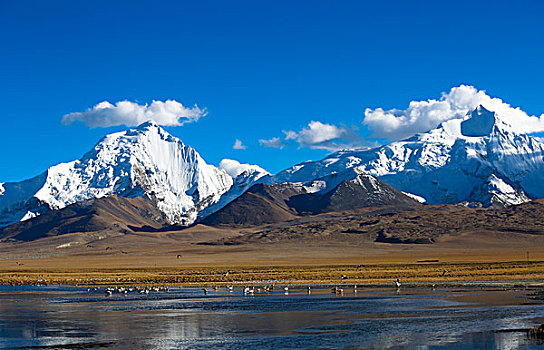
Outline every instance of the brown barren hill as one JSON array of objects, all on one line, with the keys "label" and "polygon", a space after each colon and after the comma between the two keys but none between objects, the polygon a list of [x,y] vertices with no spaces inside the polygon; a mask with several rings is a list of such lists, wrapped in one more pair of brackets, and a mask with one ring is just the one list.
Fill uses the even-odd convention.
[{"label": "brown barren hill", "polygon": [[388,206],[396,206],[403,207],[418,206],[419,202],[406,195],[400,191],[385,183],[375,177],[368,174],[359,174],[353,179],[344,181],[330,191],[323,194],[318,193],[295,196],[290,199],[289,204],[292,207],[299,213],[319,214],[330,212],[351,210],[371,207]]},{"label": "brown barren hill", "polygon": [[313,215],[339,211],[346,211],[364,208],[385,206],[404,207],[415,207],[420,205],[417,201],[368,174],[356,174],[353,179],[343,181],[329,191],[314,193],[309,193],[303,185],[298,183],[280,183],[272,185],[260,184],[255,185],[239,197],[217,212],[205,218],[201,222],[208,225],[228,225],[255,226],[266,224],[277,223],[295,218],[299,216]]},{"label": "brown barren hill", "polygon": [[150,201],[141,197],[131,198],[122,198],[114,196],[91,200],[73,204],[63,209],[51,211],[34,218],[5,227],[0,229],[0,240],[32,241],[40,238],[78,232],[95,232],[111,230],[121,233],[129,232],[131,227],[149,227],[159,228],[166,223],[162,213],[156,209]]},{"label": "brown barren hill", "polygon": [[305,193],[307,191],[301,186],[297,186],[290,183],[281,183],[273,185],[259,184],[254,185],[239,197],[218,211],[200,221],[204,224],[213,226],[220,225],[258,226],[258,225],[281,222],[292,219],[296,217],[296,212],[289,207],[288,202],[291,197]]},{"label": "brown barren hill", "polygon": [[472,208],[459,205],[422,205],[401,210],[397,207],[382,207],[387,210],[378,211],[372,208],[333,213],[326,216],[320,215],[308,217],[308,221],[260,228],[262,229],[230,240],[229,244],[239,244],[255,242],[272,242],[287,241],[295,239],[309,241],[341,241],[347,244],[356,244],[363,241],[371,241],[379,243],[430,244],[452,240],[462,240],[468,242],[478,239],[485,243],[486,236],[492,240],[499,236],[506,243],[511,239],[528,238],[544,235],[544,199],[529,202],[505,208],[494,209]]}]

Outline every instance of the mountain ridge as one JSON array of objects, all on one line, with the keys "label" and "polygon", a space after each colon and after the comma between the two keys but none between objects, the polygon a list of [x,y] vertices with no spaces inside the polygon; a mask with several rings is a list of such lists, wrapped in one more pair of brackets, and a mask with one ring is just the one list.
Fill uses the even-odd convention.
[{"label": "mountain ridge", "polygon": [[420,206],[419,202],[370,175],[362,173],[354,169],[348,169],[345,174],[339,176],[342,180],[334,186],[325,186],[316,190],[314,181],[306,183],[276,183],[272,184],[258,183],[249,188],[246,192],[232,201],[223,208],[211,214],[199,222],[208,225],[226,225],[253,226],[280,222],[302,216],[315,215],[332,212],[347,211],[370,207],[389,206],[399,208]]},{"label": "mountain ridge", "polygon": [[[320,160],[300,163],[273,175],[256,166],[242,165],[234,160],[230,172],[206,163],[197,151],[152,122],[147,122],[124,131],[106,135],[89,151],[78,160],[53,166],[40,175],[20,182],[0,183],[0,226],[4,226],[87,200],[112,196],[130,198],[141,197],[150,201],[165,216],[167,224],[191,225],[221,210],[257,183],[272,185],[280,183],[290,183],[292,187],[305,192],[297,194],[306,200],[320,196],[322,202],[334,201],[324,195],[342,183],[362,174],[367,174],[412,197],[422,197],[428,204],[461,204],[469,206],[501,207],[523,203],[535,198],[544,198],[544,188],[541,184],[544,172],[544,142],[537,138],[517,133],[495,113],[479,106],[463,119],[454,119],[442,123],[436,128],[390,144],[366,150],[346,150],[335,152]],[[282,217],[293,215],[293,204],[283,204],[273,210]],[[351,206],[358,206],[359,202],[353,201]]]},{"label": "mountain ridge", "polygon": [[[494,113],[481,106],[467,115],[464,120],[456,119],[441,123],[438,127],[425,133],[417,134],[407,139],[368,150],[344,150],[333,153],[319,161],[300,163],[273,176],[268,182],[297,182],[341,172],[348,168],[358,168],[362,171],[375,176],[392,186],[402,191],[424,197],[429,204],[455,204],[462,203],[487,206],[501,206],[517,204],[544,197],[544,188],[539,184],[543,180],[544,168],[544,142],[528,135],[515,133]],[[471,135],[481,135],[477,136],[463,135],[462,130]]]}]

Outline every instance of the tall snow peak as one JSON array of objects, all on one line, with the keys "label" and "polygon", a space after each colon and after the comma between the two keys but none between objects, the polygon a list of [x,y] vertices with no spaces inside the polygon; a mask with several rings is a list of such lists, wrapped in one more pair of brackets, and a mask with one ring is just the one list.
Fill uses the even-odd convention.
[{"label": "tall snow peak", "polygon": [[470,113],[470,117],[462,122],[461,123],[461,131],[462,135],[472,137],[482,137],[490,135],[492,133],[496,123],[497,123],[497,118],[494,112],[489,111],[480,105],[475,110]]},{"label": "tall snow peak", "polygon": [[319,161],[302,163],[285,170],[270,178],[267,182],[303,182],[333,174],[341,174],[348,168],[357,168],[379,178],[386,183],[402,191],[422,197],[430,204],[479,203],[484,206],[497,206],[517,204],[536,198],[544,198],[544,142],[540,139],[516,132],[496,114],[480,106],[470,113],[463,119],[452,119],[425,133],[417,134],[407,139],[369,150],[353,150],[336,152]]},{"label": "tall snow peak", "polygon": [[234,180],[223,170],[212,165],[207,164],[195,150],[167,132],[155,123],[150,121],[123,132],[109,134],[97,143],[94,148],[78,160],[54,166],[38,177],[18,183],[7,183],[2,186],[4,191],[0,198],[0,225],[5,225],[21,219],[30,212],[36,214],[52,209],[59,209],[79,201],[113,195],[125,197],[148,196],[164,214],[171,223],[182,224],[190,224],[196,219],[198,212],[218,201],[222,194],[229,190]]}]

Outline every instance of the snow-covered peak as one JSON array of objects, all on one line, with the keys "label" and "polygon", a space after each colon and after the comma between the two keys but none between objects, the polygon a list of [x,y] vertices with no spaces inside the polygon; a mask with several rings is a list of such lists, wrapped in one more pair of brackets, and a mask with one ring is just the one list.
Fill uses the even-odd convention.
[{"label": "snow-covered peak", "polygon": [[[27,184],[19,183],[5,185],[7,194],[5,201],[0,200],[0,217],[5,218],[0,224],[4,224],[19,220],[29,211],[36,213],[51,209],[59,209],[79,201],[113,195],[129,197],[138,196],[146,196],[152,199],[171,223],[188,224],[195,220],[198,212],[217,201],[233,185],[233,180],[224,170],[208,164],[202,158],[192,147],[186,145],[179,139],[171,135],[154,122],[148,121],[135,128],[107,135],[79,160],[53,166],[40,178],[36,178]],[[16,190],[23,187],[23,191]]]},{"label": "snow-covered peak", "polygon": [[494,134],[503,133],[516,133],[511,125],[504,121],[498,113],[491,111],[480,105],[472,111],[468,113],[463,119],[451,119],[440,124],[437,128],[425,133],[414,136],[416,138],[425,138],[429,140],[440,138],[444,138],[454,142],[457,139],[465,139],[477,137],[489,137]]},{"label": "snow-covered peak", "polygon": [[474,137],[480,137],[489,136],[493,131],[497,122],[497,118],[494,112],[489,111],[480,105],[475,110],[470,113],[469,118],[460,123],[461,129],[461,134],[465,136]]},{"label": "snow-covered peak", "polygon": [[357,150],[336,152],[319,161],[301,163],[283,171],[272,177],[268,182],[305,182],[332,174],[342,174],[347,168],[357,168],[376,177],[398,189],[425,198],[429,204],[443,203],[480,202],[485,206],[502,204],[515,204],[526,201],[531,198],[544,198],[544,186],[541,185],[544,180],[544,142],[537,138],[517,133],[495,113],[480,106],[461,119],[452,119],[442,123],[436,128],[425,133],[417,134],[407,139],[369,150]]},{"label": "snow-covered peak", "polygon": [[136,129],[141,130],[147,130],[151,128],[160,129],[162,129],[156,122],[152,120],[148,120],[148,121],[142,123],[136,127]]}]

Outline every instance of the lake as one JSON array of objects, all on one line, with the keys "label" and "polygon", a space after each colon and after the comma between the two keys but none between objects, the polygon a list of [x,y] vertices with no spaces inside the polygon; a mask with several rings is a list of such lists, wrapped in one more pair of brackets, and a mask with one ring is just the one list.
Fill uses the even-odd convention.
[{"label": "lake", "polygon": [[102,348],[123,349],[237,349],[241,348],[262,349],[448,349],[533,349],[544,348],[543,344],[529,339],[524,329],[544,322],[544,304],[525,298],[526,292],[453,288],[431,290],[427,288],[358,288],[356,293],[352,287],[345,286],[343,294],[332,294],[329,288],[313,286],[310,295],[305,287],[290,287],[287,295],[278,285],[273,292],[244,295],[242,286],[237,286],[231,293],[224,288],[204,294],[201,288],[172,288],[168,291],[151,291],[148,295],[136,293],[105,295],[104,288],[88,291],[87,287],[57,286],[0,286],[0,348],[15,349],[98,349]]}]

